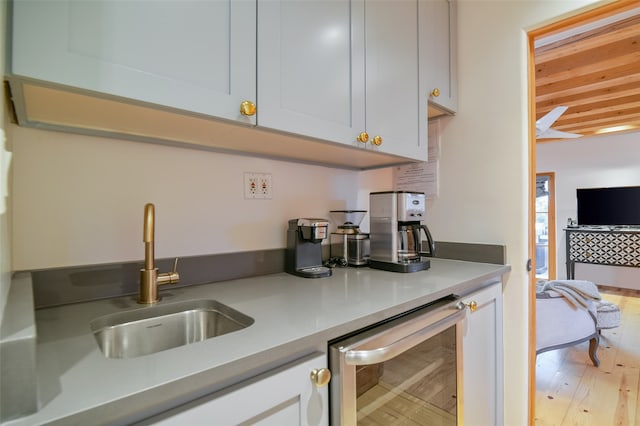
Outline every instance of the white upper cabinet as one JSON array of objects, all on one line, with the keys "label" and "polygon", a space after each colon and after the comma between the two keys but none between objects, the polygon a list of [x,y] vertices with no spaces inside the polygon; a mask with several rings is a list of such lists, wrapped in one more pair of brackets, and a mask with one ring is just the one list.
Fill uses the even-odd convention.
[{"label": "white upper cabinet", "polygon": [[421,95],[419,88],[419,40],[417,16],[420,2],[413,0],[379,1],[375,0],[366,2],[365,24],[366,42],[366,129],[370,139],[368,146],[380,151],[420,160],[427,161],[427,98]]},{"label": "white upper cabinet", "polygon": [[353,146],[414,159],[426,160],[426,99],[421,102],[419,93],[417,0],[376,1],[350,0],[321,1],[315,0],[273,0],[258,2],[258,125]]},{"label": "white upper cabinet", "polygon": [[[11,54],[8,71],[16,115],[21,125],[190,146],[197,146],[356,168],[377,167],[427,159],[427,125],[429,94],[437,85],[440,89],[439,103],[451,96],[450,3],[445,0],[130,0],[124,1],[102,0],[14,0],[12,9]],[[444,84],[435,77],[440,69],[446,69]],[[250,101],[250,111],[240,112],[244,101]]]},{"label": "white upper cabinet", "polygon": [[258,2],[258,125],[316,138],[356,145],[356,135],[365,130],[364,32],[363,21],[364,6],[362,1],[337,0],[333,1],[303,0],[267,0]]},{"label": "white upper cabinet", "polygon": [[162,1],[133,0],[123,1],[56,1],[16,0],[13,4],[13,52],[11,71],[15,75],[172,108],[246,122],[256,121],[240,114],[240,103],[244,100],[256,101],[255,20],[256,0]]},{"label": "white upper cabinet", "polygon": [[457,57],[456,26],[457,21],[455,0],[428,0],[421,3],[420,17],[421,67],[421,92],[426,91],[429,97],[429,101],[432,105],[454,114],[457,110],[457,70]]}]

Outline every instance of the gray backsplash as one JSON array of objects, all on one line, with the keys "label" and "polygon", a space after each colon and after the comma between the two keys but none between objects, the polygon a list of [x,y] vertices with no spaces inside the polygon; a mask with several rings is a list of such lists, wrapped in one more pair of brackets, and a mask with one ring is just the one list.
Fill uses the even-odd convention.
[{"label": "gray backsplash", "polygon": [[[139,271],[143,266],[143,261],[79,266],[29,271],[32,275],[35,308],[41,308],[106,298],[138,294]],[[180,287],[204,284],[283,272],[285,260],[285,249],[276,249],[184,257],[179,258],[178,269],[181,282],[173,287]],[[442,242],[436,242],[436,257],[487,263],[505,264],[506,246],[498,245]],[[174,258],[156,260],[156,265],[160,272],[169,272],[172,268]],[[323,245],[323,254],[326,259],[329,254],[328,245]]]},{"label": "gray backsplash", "polygon": [[[139,270],[144,266],[143,261],[133,262],[79,266],[31,271],[34,291],[35,308],[40,308],[138,293]],[[276,273],[284,271],[284,249],[267,250],[184,257],[180,257],[178,267],[180,282],[171,287],[179,287],[204,284],[235,279]],[[156,259],[156,266],[161,273],[171,271],[174,259]]]},{"label": "gray backsplash", "polygon": [[506,246],[502,245],[473,243],[447,242],[442,242],[436,241],[436,257],[440,258],[460,260],[484,263],[500,264],[502,265],[506,264]]}]

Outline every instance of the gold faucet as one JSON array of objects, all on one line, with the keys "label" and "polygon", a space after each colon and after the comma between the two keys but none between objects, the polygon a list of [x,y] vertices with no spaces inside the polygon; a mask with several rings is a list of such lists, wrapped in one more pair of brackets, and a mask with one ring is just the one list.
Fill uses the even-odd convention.
[{"label": "gold faucet", "polygon": [[166,273],[158,273],[158,269],[154,264],[154,240],[155,216],[154,205],[151,203],[145,204],[143,230],[143,241],[145,244],[145,259],[144,268],[140,270],[140,281],[138,303],[143,304],[152,304],[157,303],[160,299],[158,295],[158,285],[171,284],[179,282],[179,275],[177,272],[177,266],[178,258],[175,259],[173,271]]}]

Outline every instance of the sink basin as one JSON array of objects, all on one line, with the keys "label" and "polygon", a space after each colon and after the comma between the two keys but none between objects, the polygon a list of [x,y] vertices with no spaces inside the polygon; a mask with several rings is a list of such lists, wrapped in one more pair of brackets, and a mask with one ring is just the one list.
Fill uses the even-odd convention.
[{"label": "sink basin", "polygon": [[143,308],[129,311],[111,314],[94,319],[89,325],[104,355],[108,358],[133,358],[205,340],[240,330],[253,324],[253,319],[215,300],[193,300]]}]

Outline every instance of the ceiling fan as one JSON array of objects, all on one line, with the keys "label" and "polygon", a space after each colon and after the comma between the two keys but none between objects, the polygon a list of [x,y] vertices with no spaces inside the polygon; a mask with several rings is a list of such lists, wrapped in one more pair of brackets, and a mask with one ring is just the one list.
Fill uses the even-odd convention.
[{"label": "ceiling fan", "polygon": [[583,136],[580,134],[559,131],[551,128],[551,125],[567,110],[568,106],[558,106],[536,121],[536,139],[565,138],[577,138]]}]

